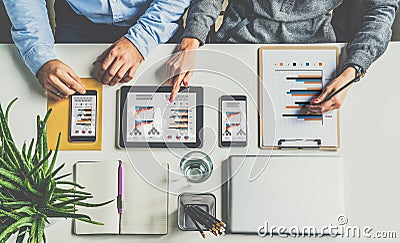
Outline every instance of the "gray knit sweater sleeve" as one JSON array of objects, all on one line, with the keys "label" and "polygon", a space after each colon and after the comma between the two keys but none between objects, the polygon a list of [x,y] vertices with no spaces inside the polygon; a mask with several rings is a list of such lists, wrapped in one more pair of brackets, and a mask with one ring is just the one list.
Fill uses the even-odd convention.
[{"label": "gray knit sweater sleeve", "polygon": [[185,30],[183,37],[192,37],[198,39],[201,43],[203,45],[210,30],[210,28],[215,22],[221,11],[223,2],[225,0],[192,0],[188,13],[186,21],[186,25]]},{"label": "gray knit sweater sleeve", "polygon": [[395,18],[395,14],[399,6],[399,0],[364,0],[364,12],[362,16],[361,25],[359,30],[356,34],[354,39],[348,44],[347,49],[348,58],[344,64],[345,67],[349,64],[357,64],[366,70],[376,60],[384,53],[390,41],[392,32],[391,27]]}]

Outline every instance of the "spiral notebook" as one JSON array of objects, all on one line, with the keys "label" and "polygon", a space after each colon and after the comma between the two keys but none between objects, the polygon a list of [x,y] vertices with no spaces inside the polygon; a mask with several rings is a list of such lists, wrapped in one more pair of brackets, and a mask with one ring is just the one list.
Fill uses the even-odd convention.
[{"label": "spiral notebook", "polygon": [[138,173],[129,162],[122,162],[123,168],[123,194],[122,206],[123,210],[120,218],[117,207],[118,181],[118,174],[119,160],[114,161],[80,161],[74,164],[74,178],[76,182],[85,187],[85,190],[93,194],[94,197],[88,200],[88,202],[95,203],[99,203],[114,199],[111,203],[101,207],[89,208],[77,206],[77,213],[85,214],[90,216],[92,220],[104,223],[104,225],[96,225],[76,220],[74,224],[74,232],[79,235],[92,234],[167,234],[168,226],[168,164],[152,169],[152,178],[145,178],[149,181],[145,181]]}]

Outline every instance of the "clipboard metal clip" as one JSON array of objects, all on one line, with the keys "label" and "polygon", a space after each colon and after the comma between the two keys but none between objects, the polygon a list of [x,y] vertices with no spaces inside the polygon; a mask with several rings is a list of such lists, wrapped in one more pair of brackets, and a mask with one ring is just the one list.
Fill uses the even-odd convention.
[{"label": "clipboard metal clip", "polygon": [[300,149],[307,148],[320,148],[322,143],[321,140],[322,139],[282,139],[278,140],[278,146],[280,149],[283,148],[296,148]]}]

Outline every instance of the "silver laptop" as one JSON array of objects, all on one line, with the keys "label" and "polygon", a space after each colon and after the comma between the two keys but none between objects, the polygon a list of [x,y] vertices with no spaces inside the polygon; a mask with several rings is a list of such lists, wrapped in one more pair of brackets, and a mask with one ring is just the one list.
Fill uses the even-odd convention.
[{"label": "silver laptop", "polygon": [[326,234],[323,227],[338,224],[338,217],[344,215],[344,194],[343,159],[335,156],[324,157],[317,156],[232,156],[225,162],[225,179],[230,178],[228,182],[223,186],[223,216],[231,233],[245,233],[256,234],[259,230],[260,233],[275,234],[278,227],[284,227],[301,235],[305,227],[314,227],[317,233]]}]

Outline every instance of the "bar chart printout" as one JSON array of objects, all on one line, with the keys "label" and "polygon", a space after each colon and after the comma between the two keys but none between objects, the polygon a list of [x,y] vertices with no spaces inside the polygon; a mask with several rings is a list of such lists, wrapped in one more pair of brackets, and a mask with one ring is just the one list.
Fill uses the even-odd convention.
[{"label": "bar chart printout", "polygon": [[318,97],[321,93],[323,89],[323,74],[322,70],[287,70],[277,69],[276,72],[280,73],[284,76],[285,82],[286,95],[285,106],[285,112],[281,114],[283,118],[299,120],[305,122],[320,122],[323,126],[323,116],[316,114],[308,114],[307,107],[306,107],[310,102],[311,99]]},{"label": "bar chart printout", "polygon": [[[335,78],[337,57],[337,49],[263,49],[260,54],[262,63],[261,67],[262,85],[260,86],[267,95],[263,95],[263,104],[269,96],[272,101],[276,121],[275,130],[266,124],[269,119],[274,119],[271,115],[271,111],[264,109],[262,111],[262,146],[275,146],[283,141],[287,143],[291,141],[322,141],[317,145],[333,147],[337,147],[339,143],[337,111],[334,111],[323,114],[313,114],[308,111],[307,107],[312,99],[317,98],[322,92],[325,86]],[[276,134],[275,138],[271,137],[271,134]]]}]

